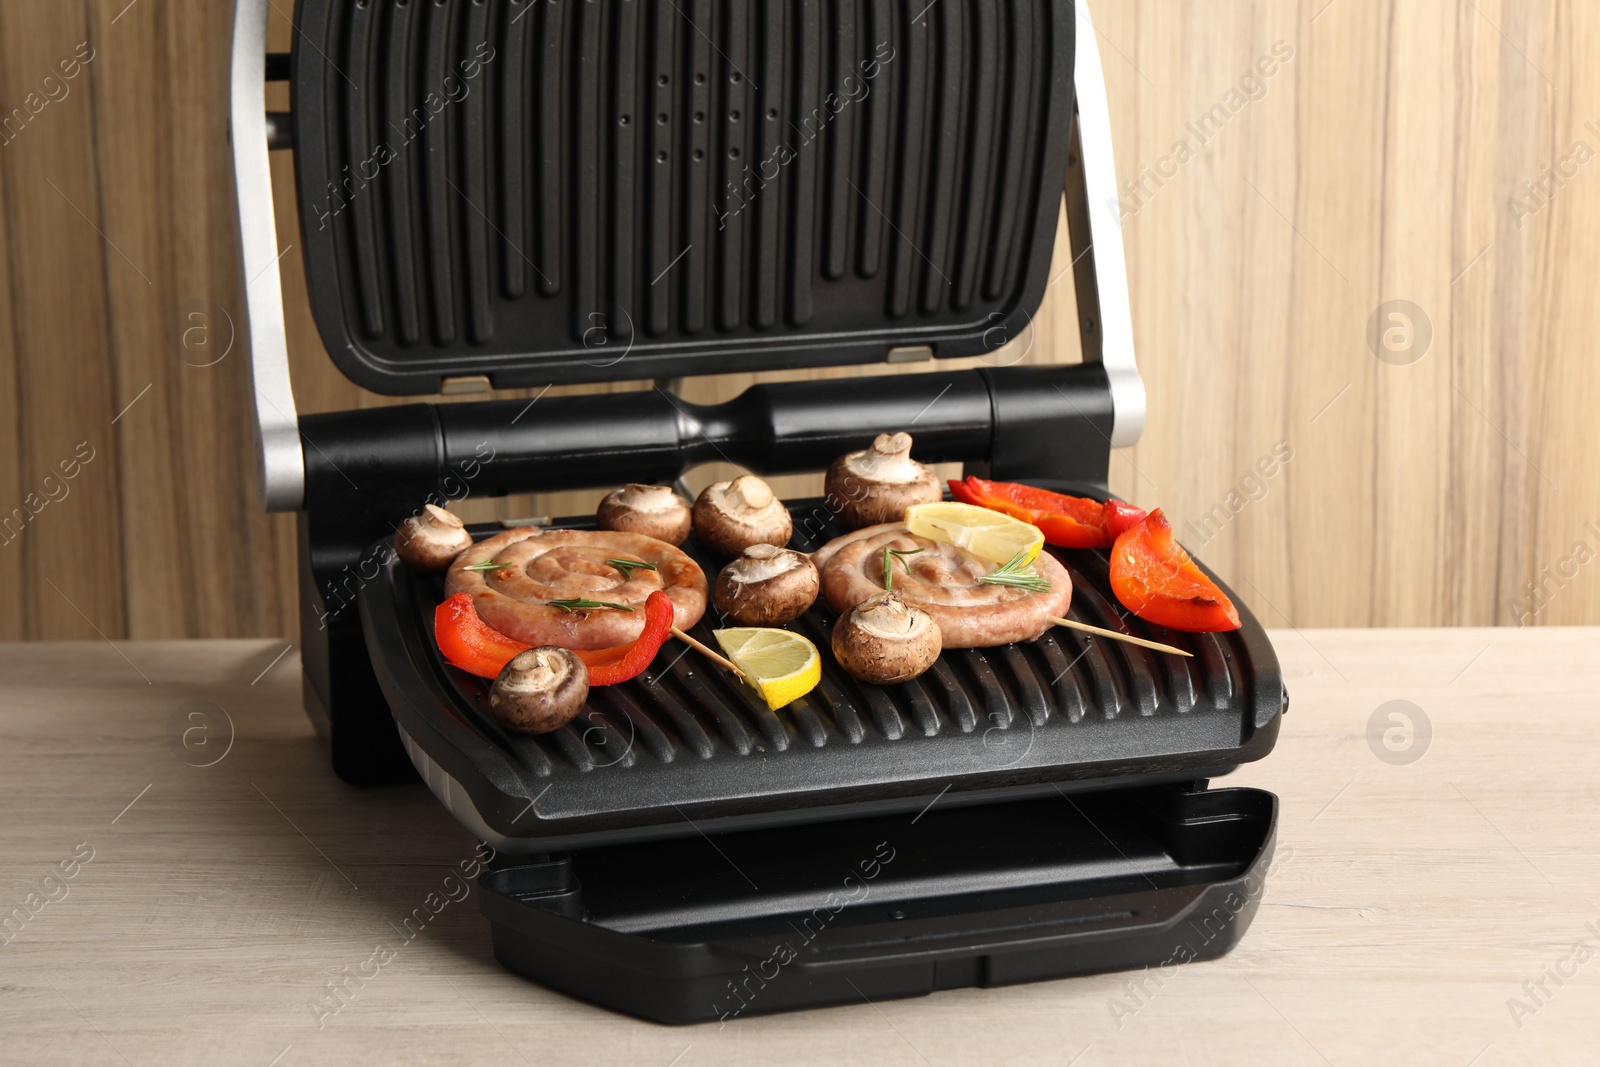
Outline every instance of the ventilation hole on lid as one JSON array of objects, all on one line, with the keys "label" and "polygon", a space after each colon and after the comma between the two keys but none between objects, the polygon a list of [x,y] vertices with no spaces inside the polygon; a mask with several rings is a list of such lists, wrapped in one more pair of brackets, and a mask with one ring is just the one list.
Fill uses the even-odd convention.
[{"label": "ventilation hole on lid", "polygon": [[737,159],[740,155],[740,149],[736,147],[731,147],[728,152],[729,158]]},{"label": "ventilation hole on lid", "polygon": [[707,79],[705,73],[696,73],[694,79],[695,85],[704,85]]},{"label": "ventilation hole on lid", "polygon": [[732,122],[738,122],[741,118],[741,112],[737,110],[734,110],[729,113],[729,120]]},{"label": "ventilation hole on lid", "polygon": [[730,75],[729,80],[733,83],[738,83],[742,81],[742,73],[738,71],[733,71]]},{"label": "ventilation hole on lid", "polygon": [[[620,126],[628,126],[631,120],[629,115],[625,114],[619,116],[618,122]],[[520,0],[516,0],[516,2],[520,2]]]},{"label": "ventilation hole on lid", "polygon": [[694,116],[694,122],[699,125],[705,121],[705,116],[704,112],[696,112]]},{"label": "ventilation hole on lid", "polygon": [[668,74],[662,74],[658,76],[657,83],[661,86],[667,86],[670,80]]},{"label": "ventilation hole on lid", "polygon": [[776,107],[768,110],[768,119],[774,121],[778,119],[779,113]]},{"label": "ventilation hole on lid", "polygon": [[695,149],[693,153],[693,159],[698,162],[704,159],[704,151],[700,149]]},{"label": "ventilation hole on lid", "polygon": [[669,122],[669,115],[665,112],[658,114],[657,121],[659,125],[667,125]]},{"label": "ventilation hole on lid", "polygon": [[665,151],[660,151],[657,156],[657,163],[666,163],[668,159],[668,153]]}]

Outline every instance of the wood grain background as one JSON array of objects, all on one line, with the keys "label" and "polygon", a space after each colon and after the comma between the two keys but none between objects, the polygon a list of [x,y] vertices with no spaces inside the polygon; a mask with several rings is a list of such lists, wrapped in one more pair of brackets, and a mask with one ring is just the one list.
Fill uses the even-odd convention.
[{"label": "wood grain background", "polygon": [[[1095,0],[1092,7],[1109,84],[1140,362],[1150,393],[1150,424],[1141,443],[1113,459],[1113,488],[1138,503],[1165,506],[1192,545],[1246,597],[1269,627],[1600,622],[1600,459],[1595,452],[1600,200],[1600,102],[1600,9],[1585,0]],[[0,14],[0,190],[0,520],[19,507],[29,521],[0,529],[0,638],[270,636],[294,631],[293,519],[261,514],[255,503],[245,367],[237,345],[218,361],[240,304],[225,120],[231,4],[192,0],[6,0]],[[309,319],[293,224],[280,228],[298,404],[303,413],[379,403],[332,370]],[[1025,348],[1028,361],[1077,359],[1070,283],[1054,284]],[[472,515],[584,510],[592,494],[550,500],[468,502]],[[1382,319],[1396,347],[1379,360],[1368,337],[1379,308],[1407,300],[1407,319]],[[751,381],[735,376],[689,382],[693,400],[729,398]],[[290,158],[276,153],[280,218],[292,218]],[[273,47],[288,48],[290,0],[276,0]]]}]

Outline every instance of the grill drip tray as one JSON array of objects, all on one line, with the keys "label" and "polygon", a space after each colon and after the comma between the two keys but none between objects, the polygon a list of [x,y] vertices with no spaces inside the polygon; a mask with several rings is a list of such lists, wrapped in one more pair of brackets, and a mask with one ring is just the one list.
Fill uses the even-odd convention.
[{"label": "grill drip tray", "polygon": [[[432,787],[463,823],[505,852],[530,852],[920,809],[938,795],[941,807],[1103,787],[1210,777],[1266,755],[1275,741],[1285,700],[1278,662],[1260,625],[1241,604],[1242,630],[1212,635],[1178,633],[1121,614],[1109,589],[1105,552],[1053,549],[1075,582],[1072,618],[1185,647],[1195,658],[1174,657],[1057,628],[1033,644],[946,652],[933,670],[913,682],[883,688],[859,683],[839,669],[827,651],[833,615],[822,603],[792,625],[823,649],[823,681],[810,695],[775,713],[726,673],[673,642],[639,680],[591,691],[589,707],[567,727],[541,738],[505,732],[486,713],[487,684],[444,664],[432,639],[432,611],[443,595],[440,579],[417,577],[393,559],[360,593],[362,623],[377,677],[412,758]],[[827,510],[815,501],[795,504],[795,548],[811,551],[843,530],[818,523]],[[691,539],[684,547],[713,579],[722,563]],[[713,646],[714,611],[694,631]]]},{"label": "grill drip tray", "polygon": [[666,842],[591,849],[501,867],[480,878],[482,909],[491,922],[496,956],[507,967],[555,989],[646,1018],[675,1023],[719,1020],[783,1010],[920,995],[963,986],[996,986],[1141,966],[1163,967],[1221,956],[1236,944],[1256,912],[1273,849],[1276,799],[1251,788],[1207,791],[1201,788],[1145,787],[955,809],[938,805],[923,813]]}]

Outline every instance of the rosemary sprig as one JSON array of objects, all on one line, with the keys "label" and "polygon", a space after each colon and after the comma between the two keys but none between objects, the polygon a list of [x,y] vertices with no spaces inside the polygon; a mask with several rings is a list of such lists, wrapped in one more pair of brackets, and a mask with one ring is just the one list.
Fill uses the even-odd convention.
[{"label": "rosemary sprig", "polygon": [[906,573],[910,573],[909,566],[905,561],[906,556],[920,553],[925,550],[921,548],[913,550],[896,550],[886,547],[884,551],[883,563],[884,573],[884,587],[886,591],[892,591],[892,572],[893,562],[898,560]]},{"label": "rosemary sprig", "polygon": [[590,609],[605,608],[631,612],[635,609],[623,604],[597,601],[584,598],[574,598],[570,599],[560,599],[547,602],[547,606],[555,607],[569,613],[582,609]]},{"label": "rosemary sprig", "polygon": [[514,565],[502,563],[492,560],[484,561],[464,567],[462,570],[476,572],[484,572],[508,568]]},{"label": "rosemary sprig", "polygon": [[633,570],[641,570],[658,571],[657,565],[650,563],[636,560],[616,559],[608,559],[605,563],[623,572],[625,579],[631,580]]},{"label": "rosemary sprig", "polygon": [[1050,582],[1037,573],[1027,561],[1025,551],[1019,549],[1006,564],[990,574],[979,577],[976,581],[1035,592],[1048,592],[1051,588]]}]

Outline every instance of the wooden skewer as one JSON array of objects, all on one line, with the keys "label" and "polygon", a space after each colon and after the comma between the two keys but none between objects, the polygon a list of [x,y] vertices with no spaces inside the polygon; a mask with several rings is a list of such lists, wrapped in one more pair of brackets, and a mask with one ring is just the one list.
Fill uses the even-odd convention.
[{"label": "wooden skewer", "polygon": [[747,680],[745,674],[732,662],[678,627],[674,626],[671,631],[672,635],[685,643],[715,663],[731,672],[742,680]]},{"label": "wooden skewer", "polygon": [[1186,657],[1193,658],[1193,654],[1173,646],[1152,641],[1059,617],[1049,617],[1053,624],[1067,628],[1146,648]]}]

